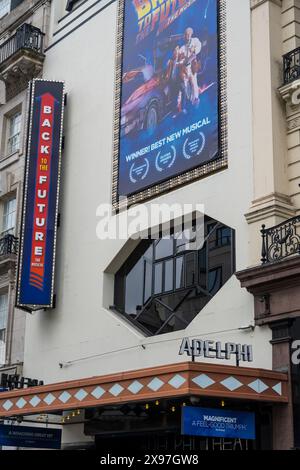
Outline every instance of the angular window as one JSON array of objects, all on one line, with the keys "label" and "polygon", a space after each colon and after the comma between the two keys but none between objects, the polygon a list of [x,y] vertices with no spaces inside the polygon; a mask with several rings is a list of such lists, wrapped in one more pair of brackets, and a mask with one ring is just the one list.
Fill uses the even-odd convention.
[{"label": "angular window", "polygon": [[155,335],[185,329],[188,325],[201,311],[210,300],[224,285],[234,272],[234,231],[225,225],[206,216],[204,227],[205,240],[200,249],[189,249],[188,238],[182,233],[176,233],[169,237],[158,240],[143,240],[133,252],[115,276],[115,309],[125,315],[138,326],[148,335]]}]

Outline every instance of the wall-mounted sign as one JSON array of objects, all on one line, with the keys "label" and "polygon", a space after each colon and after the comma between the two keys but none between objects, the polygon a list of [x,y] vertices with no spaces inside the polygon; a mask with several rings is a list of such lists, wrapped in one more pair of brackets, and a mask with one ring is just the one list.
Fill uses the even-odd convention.
[{"label": "wall-mounted sign", "polygon": [[232,410],[217,409],[190,407],[182,407],[182,435],[188,435],[208,437],[231,438],[255,440],[255,414],[250,412],[230,411]]},{"label": "wall-mounted sign", "polygon": [[61,449],[61,435],[62,433],[60,429],[56,429],[35,427],[18,426],[8,425],[0,425],[0,446],[17,447],[48,449]]},{"label": "wall-mounted sign", "polygon": [[119,0],[124,6],[122,37],[121,80],[119,94],[121,107],[118,134],[115,139],[119,159],[118,198],[128,196],[200,166],[219,157],[219,73],[218,0],[162,0],[158,2],[151,0]]},{"label": "wall-mounted sign", "polygon": [[249,362],[253,362],[253,350],[252,345],[232,343],[228,342],[223,345],[221,341],[201,340],[197,339],[183,338],[179,351],[179,355],[187,354],[187,356],[194,358],[198,357],[202,357],[206,358],[224,360],[230,360],[233,355],[236,359],[238,363],[240,361]]},{"label": "wall-mounted sign", "polygon": [[44,382],[40,380],[23,377],[17,374],[9,375],[11,374],[2,373],[1,376],[0,385],[3,389],[7,391],[8,390],[21,389],[35,387],[44,385]]},{"label": "wall-mounted sign", "polygon": [[31,310],[53,307],[55,258],[59,187],[61,158],[62,130],[64,103],[64,83],[44,80],[34,80],[31,84],[27,151],[24,190],[24,197],[19,260],[17,290],[17,306]]}]

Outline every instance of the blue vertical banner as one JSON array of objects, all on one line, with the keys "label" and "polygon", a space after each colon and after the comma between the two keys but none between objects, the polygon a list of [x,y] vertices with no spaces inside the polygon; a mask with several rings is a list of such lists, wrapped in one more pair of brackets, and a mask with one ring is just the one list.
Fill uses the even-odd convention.
[{"label": "blue vertical banner", "polygon": [[182,407],[182,434],[187,435],[208,437],[229,438],[255,440],[255,414],[251,412],[233,411],[233,410],[190,407]]},{"label": "blue vertical banner", "polygon": [[44,80],[34,80],[30,87],[30,103],[26,161],[22,220],[17,285],[17,307],[32,310],[53,307],[55,258],[60,174],[64,101],[64,83]]},{"label": "blue vertical banner", "polygon": [[120,129],[119,142],[119,167],[118,194],[119,198],[131,195],[202,165],[219,157],[219,48],[218,25],[218,0],[119,0],[124,2],[124,20],[122,66]]}]

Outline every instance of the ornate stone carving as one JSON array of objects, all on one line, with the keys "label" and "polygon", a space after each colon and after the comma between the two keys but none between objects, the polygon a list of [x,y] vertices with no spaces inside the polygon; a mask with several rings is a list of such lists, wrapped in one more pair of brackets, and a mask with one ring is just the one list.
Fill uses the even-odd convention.
[{"label": "ornate stone carving", "polygon": [[283,100],[290,106],[294,108],[295,108],[299,107],[299,111],[300,113],[300,79],[298,79],[279,88],[279,92]]}]

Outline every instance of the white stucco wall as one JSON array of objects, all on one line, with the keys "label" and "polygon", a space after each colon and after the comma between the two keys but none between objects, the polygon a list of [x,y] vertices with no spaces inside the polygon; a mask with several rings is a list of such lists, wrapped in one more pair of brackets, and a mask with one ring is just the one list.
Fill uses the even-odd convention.
[{"label": "white stucco wall", "polygon": [[[254,344],[254,367],[271,368],[271,331],[267,328],[256,328],[253,334],[238,329],[254,321],[253,297],[239,286],[237,279],[233,277],[184,331],[146,339],[121,319],[102,306],[108,304],[112,289],[112,279],[103,273],[125,242],[116,240],[99,241],[96,236],[96,209],[100,203],[111,201],[112,138],[116,17],[115,2],[66,37],[63,37],[79,23],[99,9],[98,5],[55,35],[51,42],[60,41],[47,52],[44,74],[44,78],[65,80],[68,97],[65,126],[66,137],[61,190],[61,226],[59,230],[57,266],[57,306],[55,310],[27,315],[24,375],[44,379],[46,383],[173,363],[187,360],[178,356],[180,339],[187,335],[209,339]],[[161,202],[197,203],[205,205],[205,213],[236,229],[236,259],[237,271],[249,266],[248,229],[244,216],[252,201],[251,94],[250,15],[249,1],[227,0],[228,96],[229,168],[223,171],[160,197]],[[52,31],[61,28],[93,2],[87,2],[71,16],[56,24],[61,11],[61,0],[53,0]],[[60,368],[58,363],[73,362],[67,367]]]}]

